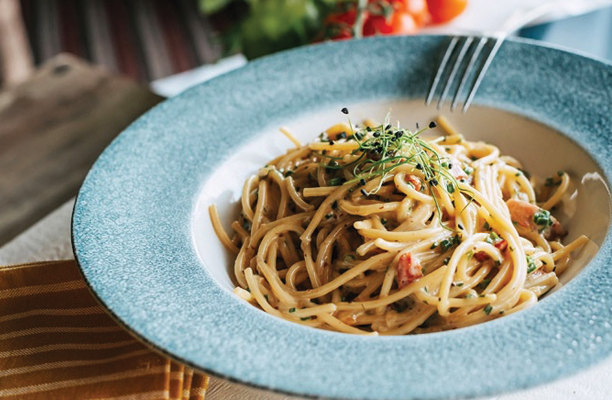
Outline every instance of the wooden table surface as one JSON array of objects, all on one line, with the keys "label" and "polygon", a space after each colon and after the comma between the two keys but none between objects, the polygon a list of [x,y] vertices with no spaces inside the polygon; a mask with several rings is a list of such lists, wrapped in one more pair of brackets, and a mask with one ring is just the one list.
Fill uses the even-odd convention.
[{"label": "wooden table surface", "polygon": [[26,81],[20,85],[0,92],[0,247],[78,193],[80,185],[92,164],[107,145],[128,125],[140,115],[163,99],[145,88],[125,78],[112,74],[100,67],[94,67],[70,55],[62,54],[48,61]]}]

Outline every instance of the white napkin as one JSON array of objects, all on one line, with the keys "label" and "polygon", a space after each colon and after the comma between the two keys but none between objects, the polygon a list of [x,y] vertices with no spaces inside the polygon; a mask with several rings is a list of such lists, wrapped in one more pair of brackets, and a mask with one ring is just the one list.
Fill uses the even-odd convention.
[{"label": "white napkin", "polygon": [[612,0],[468,0],[468,5],[466,9],[459,17],[447,24],[425,28],[420,32],[428,34],[446,34],[472,32],[486,33],[494,32],[504,25],[509,18],[518,14],[532,10],[538,9],[542,11],[541,16],[530,24],[538,24],[587,13],[608,6],[612,6]]}]

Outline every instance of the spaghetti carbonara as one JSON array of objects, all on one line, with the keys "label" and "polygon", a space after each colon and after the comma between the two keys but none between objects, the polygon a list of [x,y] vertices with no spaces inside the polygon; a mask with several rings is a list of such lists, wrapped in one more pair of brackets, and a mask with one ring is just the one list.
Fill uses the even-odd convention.
[{"label": "spaghetti carbonara", "polygon": [[282,130],[295,144],[295,148],[273,160],[245,182],[241,200],[241,217],[231,225],[235,233],[231,239],[222,227],[214,204],[209,209],[214,228],[225,247],[236,254],[234,270],[237,286],[234,291],[239,297],[273,315],[310,326],[347,333],[393,335],[430,332],[464,327],[510,314],[535,304],[541,296],[554,287],[570,261],[570,253],[589,241],[584,235],[567,245],[560,244],[565,230],[550,212],[561,204],[570,183],[569,175],[561,170],[538,186],[516,159],[504,155],[492,144],[467,141],[442,118],[438,122],[447,134],[433,139],[425,139],[421,136],[436,123],[415,132],[388,123],[376,124],[366,120],[360,128],[347,124],[335,125],[319,136],[319,140],[304,146],[286,130]]}]

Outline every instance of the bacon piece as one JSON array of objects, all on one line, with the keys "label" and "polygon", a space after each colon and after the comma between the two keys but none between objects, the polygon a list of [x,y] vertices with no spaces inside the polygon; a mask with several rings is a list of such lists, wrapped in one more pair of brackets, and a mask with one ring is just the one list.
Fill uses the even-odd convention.
[{"label": "bacon piece", "polygon": [[[478,261],[481,262],[487,261],[490,257],[487,253],[483,251],[478,251],[480,252],[475,253],[473,257]],[[493,244],[493,245],[503,253],[507,248],[508,247],[508,243],[503,239],[502,239]]]},{"label": "bacon piece", "polygon": [[548,228],[544,231],[544,235],[547,240],[555,240],[563,237],[567,235],[567,231],[563,228],[560,222],[553,217],[551,217],[553,224]]},{"label": "bacon piece", "polygon": [[513,222],[522,227],[530,230],[534,232],[542,232],[547,240],[553,240],[566,235],[567,233],[562,226],[559,221],[552,216],[550,216],[551,226],[543,226],[536,224],[534,217],[537,212],[544,212],[537,206],[521,200],[511,199],[506,202]]},{"label": "bacon piece", "polygon": [[407,286],[412,282],[419,278],[423,277],[422,266],[421,268],[420,262],[409,253],[405,253],[400,256],[398,263],[396,267],[396,275],[399,288],[401,289]]},{"label": "bacon piece", "polygon": [[540,228],[534,223],[534,214],[541,209],[537,206],[521,200],[514,199],[510,199],[505,203],[508,207],[511,217],[512,221],[522,227],[531,230],[536,231]]},{"label": "bacon piece", "polygon": [[453,177],[458,180],[464,179],[467,180],[468,176],[465,172],[461,167],[460,162],[457,160],[453,160],[452,163],[452,167],[449,172],[450,172]]},{"label": "bacon piece", "polygon": [[408,183],[412,184],[416,191],[421,191],[422,185],[421,180],[415,175],[409,174],[405,176],[405,181]]},{"label": "bacon piece", "polygon": [[473,183],[472,182],[472,175],[468,175],[461,166],[461,162],[457,159],[451,158],[451,162],[452,166],[450,170],[449,171],[452,176],[458,181],[462,181],[462,180],[469,184]]}]

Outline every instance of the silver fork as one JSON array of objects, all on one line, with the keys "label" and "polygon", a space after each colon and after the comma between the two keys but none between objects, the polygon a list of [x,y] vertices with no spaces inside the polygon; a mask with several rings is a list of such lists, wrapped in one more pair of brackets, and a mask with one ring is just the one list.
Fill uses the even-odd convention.
[{"label": "silver fork", "polygon": [[464,60],[468,55],[469,59],[460,82],[454,94],[450,110],[454,111],[460,99],[460,96],[473,73],[474,68],[479,60],[480,56],[488,42],[493,42],[485,61],[479,63],[480,71],[476,71],[475,80],[472,76],[473,83],[462,108],[463,114],[467,111],[486,73],[503,42],[509,35],[530,22],[547,14],[555,9],[554,2],[550,2],[525,10],[518,10],[507,19],[499,31],[482,35],[474,47],[476,36],[453,36],[444,54],[426,99],[426,105],[430,105],[436,93],[437,88],[451,59],[453,59],[454,63],[443,88],[437,103],[437,109],[441,108],[453,84],[455,78],[462,66]]}]

